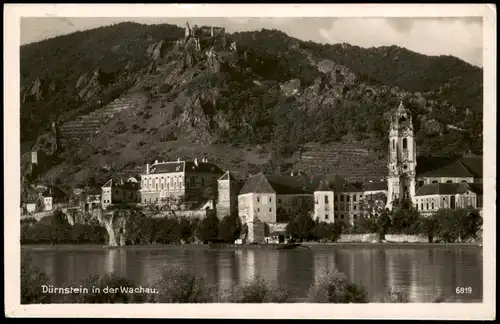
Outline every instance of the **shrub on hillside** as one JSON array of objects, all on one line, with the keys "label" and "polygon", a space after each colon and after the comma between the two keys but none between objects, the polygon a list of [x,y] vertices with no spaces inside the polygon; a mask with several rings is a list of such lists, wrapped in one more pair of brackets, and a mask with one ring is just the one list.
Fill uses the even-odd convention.
[{"label": "shrub on hillside", "polygon": [[[288,290],[279,288],[273,288],[263,279],[259,277],[255,277],[241,285],[231,290],[229,294],[226,295],[226,300],[222,300],[222,302],[241,303],[286,303],[289,299],[290,294],[289,294]],[[220,299],[225,299],[222,295]]]},{"label": "shrub on hillside", "polygon": [[367,295],[365,290],[362,286],[349,282],[347,276],[335,269],[333,272],[327,271],[322,274],[309,289],[307,300],[312,303],[367,303]]},{"label": "shrub on hillside", "polygon": [[179,266],[167,266],[162,272],[160,279],[156,282],[155,286],[160,292],[156,295],[151,295],[150,302],[169,303],[210,303],[214,298],[212,291],[203,278],[198,277],[192,274],[186,269]]},{"label": "shrub on hillside", "polygon": [[51,295],[43,293],[42,285],[49,285],[50,281],[49,277],[44,273],[35,267],[31,265],[29,259],[23,259],[21,265],[21,304],[43,304],[51,302]]}]

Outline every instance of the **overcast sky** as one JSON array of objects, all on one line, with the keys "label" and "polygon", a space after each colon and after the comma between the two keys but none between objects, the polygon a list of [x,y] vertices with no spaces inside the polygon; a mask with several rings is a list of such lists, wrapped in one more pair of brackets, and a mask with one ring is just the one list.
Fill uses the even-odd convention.
[{"label": "overcast sky", "polygon": [[476,66],[482,66],[483,37],[481,18],[306,18],[292,18],[133,18],[21,18],[21,45],[81,30],[89,29],[124,21],[132,21],[149,24],[169,23],[183,26],[187,20],[190,24],[207,25],[225,27],[228,32],[251,30],[259,30],[263,28],[273,28],[281,30],[291,36],[300,39],[323,43],[347,43],[364,47],[396,45],[427,55],[452,55]]}]

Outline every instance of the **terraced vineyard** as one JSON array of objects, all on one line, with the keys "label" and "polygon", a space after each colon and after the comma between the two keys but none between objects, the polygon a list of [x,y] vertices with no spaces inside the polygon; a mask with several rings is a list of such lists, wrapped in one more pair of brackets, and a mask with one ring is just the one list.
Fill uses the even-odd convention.
[{"label": "terraced vineyard", "polygon": [[345,144],[335,143],[323,145],[311,143],[304,146],[298,162],[294,167],[295,171],[313,175],[326,174],[337,174],[351,181],[360,181],[379,180],[387,176],[387,161],[385,155],[380,153],[371,152],[366,148],[362,148],[349,144]]},{"label": "terraced vineyard", "polygon": [[66,122],[60,126],[60,141],[63,146],[72,142],[90,138],[99,132],[102,127],[116,114],[129,109],[136,109],[145,102],[144,97],[139,94],[128,94],[119,98],[102,108],[94,111],[86,115],[80,116],[75,120]]}]

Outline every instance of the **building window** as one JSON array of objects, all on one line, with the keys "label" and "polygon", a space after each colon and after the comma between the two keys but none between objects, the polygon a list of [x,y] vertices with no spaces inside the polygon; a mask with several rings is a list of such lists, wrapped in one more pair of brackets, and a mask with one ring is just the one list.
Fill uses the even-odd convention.
[{"label": "building window", "polygon": [[427,201],[426,206],[426,210],[429,210],[429,204]]},{"label": "building window", "polygon": [[342,219],[344,219],[344,215],[342,213],[341,218]]},{"label": "building window", "polygon": [[269,208],[269,212],[272,212],[272,208]]},{"label": "building window", "polygon": [[345,197],[342,195],[340,195],[340,200],[341,202],[345,200],[343,198]]},{"label": "building window", "polygon": [[420,206],[420,209],[423,210],[423,201]]},{"label": "building window", "polygon": [[289,207],[288,212],[291,212],[291,208],[290,209]]},{"label": "building window", "polygon": [[338,197],[336,194],[334,197],[334,201],[338,201]]},{"label": "building window", "polygon": [[403,138],[403,149],[407,149],[407,139],[405,138]]},{"label": "building window", "polygon": [[395,141],[393,138],[392,143],[392,148],[395,149]]},{"label": "building window", "polygon": [[329,215],[327,214],[325,214],[325,220],[328,220],[329,219]]},{"label": "building window", "polygon": [[434,202],[432,202],[431,205],[432,210],[434,210]]},{"label": "building window", "polygon": [[347,195],[346,197],[346,201],[349,202],[350,202],[350,195]]},{"label": "building window", "polygon": [[260,212],[260,208],[257,208],[257,212]]},{"label": "building window", "polygon": [[461,183],[467,183],[467,180],[462,180]]},{"label": "building window", "polygon": [[204,177],[202,177],[201,180],[201,185],[204,186]]},{"label": "building window", "polygon": [[268,200],[270,204],[272,202],[272,198],[270,196]]},{"label": "building window", "polygon": [[325,195],[325,199],[324,200],[325,204],[328,204],[328,195]]},{"label": "building window", "polygon": [[356,200],[356,195],[353,196],[353,201],[356,202],[357,198]]},{"label": "building window", "polygon": [[257,202],[260,202],[260,196],[257,196]]},{"label": "building window", "polygon": [[353,216],[353,219],[356,219],[357,217],[357,215],[355,213]]},{"label": "building window", "polygon": [[453,181],[451,180],[447,180],[446,183],[453,183]]},{"label": "building window", "polygon": [[334,207],[334,210],[337,210],[338,209],[336,204]]},{"label": "building window", "polygon": [[356,204],[355,206],[354,204],[353,209],[356,210],[357,208]]},{"label": "building window", "polygon": [[281,202],[281,199],[278,199],[278,203],[281,204],[282,200]]},{"label": "building window", "polygon": [[336,213],[334,216],[335,219],[338,219],[338,215]]},{"label": "building window", "polygon": [[435,184],[439,182],[437,180],[433,180],[432,183]]}]

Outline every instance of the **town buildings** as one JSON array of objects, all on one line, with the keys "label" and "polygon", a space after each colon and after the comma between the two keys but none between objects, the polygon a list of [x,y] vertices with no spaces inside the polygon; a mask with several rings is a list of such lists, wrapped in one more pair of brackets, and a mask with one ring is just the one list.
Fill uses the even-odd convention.
[{"label": "town buildings", "polygon": [[109,206],[113,204],[122,203],[126,204],[129,203],[140,203],[139,183],[135,181],[131,181],[129,180],[125,181],[122,179],[111,179],[103,185],[101,189],[101,205],[104,210]]}]

